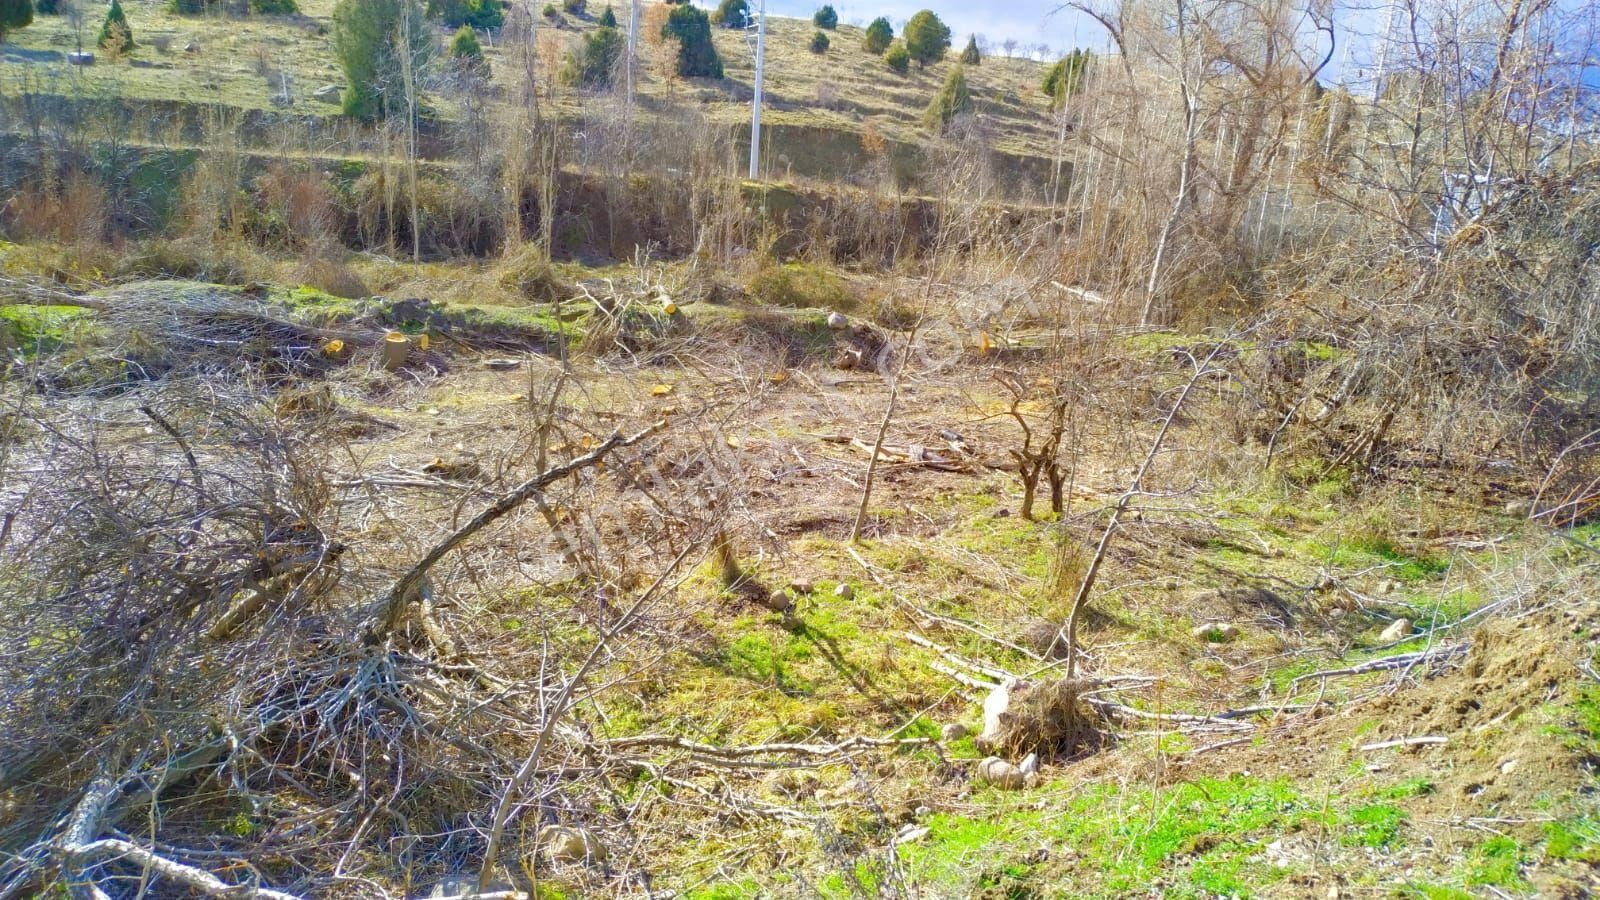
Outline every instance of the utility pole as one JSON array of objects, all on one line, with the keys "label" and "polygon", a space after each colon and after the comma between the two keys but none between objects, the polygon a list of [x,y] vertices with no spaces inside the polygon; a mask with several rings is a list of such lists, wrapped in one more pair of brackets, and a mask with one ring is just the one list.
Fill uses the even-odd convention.
[{"label": "utility pole", "polygon": [[757,30],[755,56],[754,93],[753,97],[750,154],[749,179],[754,182],[760,179],[761,112],[763,99],[765,16],[765,0],[761,0],[756,25]]},{"label": "utility pole", "polygon": [[638,31],[641,24],[640,17],[641,11],[640,0],[630,0],[630,6],[626,56],[626,94],[625,107],[627,120],[631,123],[631,117],[634,101],[634,86]]}]

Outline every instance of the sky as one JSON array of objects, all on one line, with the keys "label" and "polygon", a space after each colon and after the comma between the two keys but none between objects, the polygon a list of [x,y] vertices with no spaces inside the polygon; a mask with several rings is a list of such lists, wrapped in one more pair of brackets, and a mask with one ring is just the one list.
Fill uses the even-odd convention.
[{"label": "sky", "polygon": [[[1008,0],[1000,3],[951,0],[869,0],[854,3],[846,1],[832,2],[843,23],[864,25],[880,15],[889,17],[898,32],[906,19],[923,8],[933,9],[950,27],[961,44],[967,34],[982,34],[997,46],[1010,37],[1026,47],[1046,42],[1058,51],[1070,50],[1074,45],[1099,48],[1104,42],[1104,32],[1087,17],[1075,10],[1063,9],[1059,0]],[[771,14],[810,17],[821,0],[768,0],[768,9]],[[760,0],[751,0],[751,7],[756,7]]]},{"label": "sky", "polygon": [[[1066,5],[1066,0],[1005,0],[996,3],[979,0],[831,0],[843,23],[864,25],[878,15],[888,16],[898,33],[906,19],[922,8],[932,8],[951,28],[957,48],[963,44],[968,33],[983,35],[995,48],[1011,38],[1026,50],[1048,43],[1055,58],[1076,47],[1100,51],[1107,47],[1107,34],[1091,17]],[[1341,83],[1353,87],[1367,83],[1373,72],[1381,22],[1401,20],[1384,13],[1388,3],[1398,8],[1401,0],[1334,0],[1333,10],[1338,48],[1318,78],[1325,84]],[[1595,0],[1553,0],[1553,19],[1572,24],[1581,19],[1585,27],[1552,36],[1553,43],[1564,46],[1565,56],[1591,60],[1580,78],[1591,92],[1600,86],[1600,48],[1595,47]],[[824,0],[767,0],[770,14],[808,18]],[[1421,0],[1420,7],[1427,10],[1471,8],[1486,0]],[[715,0],[699,0],[704,5],[715,5]],[[749,0],[754,9],[761,0]]]}]

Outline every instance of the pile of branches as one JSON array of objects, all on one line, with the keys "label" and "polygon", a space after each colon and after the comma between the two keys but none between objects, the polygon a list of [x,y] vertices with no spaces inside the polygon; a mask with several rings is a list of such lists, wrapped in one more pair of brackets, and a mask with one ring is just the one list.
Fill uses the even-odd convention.
[{"label": "pile of branches", "polygon": [[[660,423],[628,437],[616,432],[583,455],[540,471],[462,524],[400,573],[341,540],[341,488],[334,477],[326,422],[279,419],[272,395],[238,383],[178,378],[95,399],[10,408],[33,427],[23,439],[0,446],[0,480],[8,511],[0,541],[8,565],[0,573],[0,622],[13,638],[0,666],[0,760],[7,801],[0,809],[0,897],[62,888],[82,898],[141,894],[282,897],[377,873],[391,884],[482,856],[485,832],[522,850],[511,824],[522,814],[595,818],[582,734],[555,722],[588,691],[580,677],[564,681],[560,656],[538,664],[530,681],[504,681],[463,653],[436,615],[431,569],[475,534],[544,492],[568,489],[611,453],[654,439]],[[639,627],[641,612],[671,588],[663,577],[603,627],[591,659],[604,659],[609,637]]]},{"label": "pile of branches", "polygon": [[1431,244],[1412,248],[1391,244],[1323,249],[1307,263],[1301,286],[1273,304],[1258,349],[1240,372],[1256,402],[1256,430],[1280,452],[1298,447],[1359,473],[1374,471],[1397,452],[1417,452],[1443,462],[1473,466],[1510,464],[1532,482],[1546,476],[1559,459],[1575,470],[1574,444],[1590,444],[1600,419],[1600,324],[1592,314],[1600,295],[1600,272],[1592,251],[1600,241],[1600,168],[1590,166],[1558,178],[1499,186],[1493,203]]}]

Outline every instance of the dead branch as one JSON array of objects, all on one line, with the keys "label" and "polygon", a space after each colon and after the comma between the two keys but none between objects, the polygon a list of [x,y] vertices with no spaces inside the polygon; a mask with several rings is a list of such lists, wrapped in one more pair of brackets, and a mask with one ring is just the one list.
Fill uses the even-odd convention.
[{"label": "dead branch", "polygon": [[403,622],[407,608],[416,598],[417,590],[430,569],[449,553],[477,532],[520,506],[539,493],[545,487],[581,470],[595,466],[614,450],[635,445],[666,429],[667,421],[661,420],[629,437],[616,432],[589,453],[534,476],[509,492],[434,547],[396,582],[381,600],[363,639],[368,644],[381,643]]}]

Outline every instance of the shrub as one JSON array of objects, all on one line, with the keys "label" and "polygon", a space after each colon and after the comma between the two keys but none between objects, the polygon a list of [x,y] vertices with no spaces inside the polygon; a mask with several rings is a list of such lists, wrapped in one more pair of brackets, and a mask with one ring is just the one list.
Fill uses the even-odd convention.
[{"label": "shrub", "polygon": [[801,263],[792,263],[787,265],[770,266],[757,273],[748,286],[749,293],[768,305],[795,308],[822,308],[849,311],[856,307],[858,300],[847,281],[831,269],[820,265]]},{"label": "shrub", "polygon": [[862,47],[866,52],[876,55],[882,55],[889,47],[893,40],[894,34],[892,26],[888,19],[880,16],[872,21],[866,29]]},{"label": "shrub", "polygon": [[907,23],[904,32],[905,45],[911,57],[917,61],[920,67],[942,60],[951,43],[951,30],[931,10],[923,10],[915,14]]},{"label": "shrub", "polygon": [[482,48],[475,31],[469,26],[462,25],[454,34],[447,51],[448,57],[458,71],[469,73],[486,78],[490,70]]},{"label": "shrub", "polygon": [[618,24],[617,20],[611,6],[608,5],[598,20],[598,24],[602,27],[617,28]]},{"label": "shrub", "polygon": [[32,24],[34,11],[32,0],[0,0],[0,42],[3,42],[7,32],[17,30]]},{"label": "shrub", "polygon": [[34,9],[38,14],[47,15],[56,15],[61,13],[61,5],[60,0],[37,0],[34,4]]},{"label": "shrub", "polygon": [[722,0],[715,13],[713,18],[716,23],[728,28],[746,28],[750,23],[751,19],[747,0]]},{"label": "shrub", "polygon": [[902,75],[908,72],[911,57],[903,41],[896,40],[889,47],[883,58],[888,67],[892,70]]},{"label": "shrub", "polygon": [[675,38],[679,44],[676,69],[678,75],[684,77],[706,77],[719,79],[723,77],[723,66],[712,41],[709,18],[705,12],[691,5],[674,5],[666,23],[662,27],[661,36]]},{"label": "shrub", "polygon": [[586,12],[586,0],[564,0],[563,7],[567,13],[576,16],[583,16]]},{"label": "shrub", "polygon": [[449,27],[456,28],[466,25],[476,29],[487,29],[500,27],[503,22],[503,8],[500,0],[427,0],[425,14],[427,18],[434,19]]},{"label": "shrub", "polygon": [[1050,101],[1051,108],[1056,108],[1068,97],[1077,93],[1082,89],[1084,80],[1091,58],[1089,51],[1075,49],[1072,53],[1060,60],[1047,71],[1041,85],[1041,89]]},{"label": "shrub", "polygon": [[253,13],[261,15],[296,15],[299,11],[296,0],[249,0],[249,8]]},{"label": "shrub", "polygon": [[545,18],[553,22],[559,22],[561,19],[560,9],[552,2],[546,4],[543,8],[542,13]]},{"label": "shrub", "polygon": [[813,24],[817,27],[822,29],[831,30],[836,29],[838,22],[838,17],[837,13],[831,5],[824,5],[813,15]]},{"label": "shrub", "polygon": [[810,51],[817,54],[825,53],[829,48],[830,44],[830,40],[827,34],[823,30],[818,30],[814,34],[809,46]]},{"label": "shrub", "polygon": [[964,67],[959,64],[952,69],[940,90],[931,101],[924,114],[924,124],[931,129],[940,130],[954,118],[970,109],[971,103],[970,93],[964,74]]},{"label": "shrub", "polygon": [[623,39],[618,28],[603,26],[584,36],[578,47],[568,57],[563,69],[563,78],[567,83],[596,88],[610,87],[617,63],[623,51]]},{"label": "shrub", "polygon": [[119,0],[112,0],[97,40],[97,46],[114,54],[128,51],[134,47],[132,32]]},{"label": "shrub", "polygon": [[203,14],[206,10],[207,0],[168,0],[167,9],[172,13],[189,16]]},{"label": "shrub", "polygon": [[960,62],[964,65],[979,65],[981,62],[981,55],[977,44],[975,35],[969,36],[969,41],[962,53],[960,57]]}]

